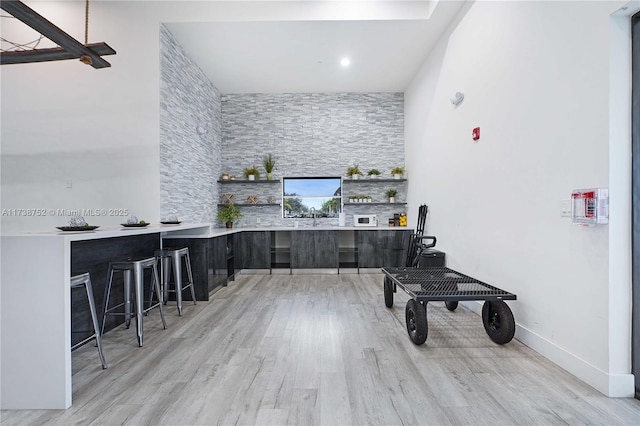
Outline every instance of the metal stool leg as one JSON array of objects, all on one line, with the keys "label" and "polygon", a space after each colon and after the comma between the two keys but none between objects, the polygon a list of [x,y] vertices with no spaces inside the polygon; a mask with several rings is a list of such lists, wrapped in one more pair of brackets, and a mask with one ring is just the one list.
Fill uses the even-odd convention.
[{"label": "metal stool leg", "polygon": [[[133,289],[131,285],[132,278],[134,281],[134,285],[138,285],[135,282],[136,276],[132,277],[132,270],[123,270],[124,290],[124,303],[125,321],[126,329],[130,328],[132,305],[131,298],[132,300],[132,293]],[[137,292],[137,287],[135,289]],[[136,297],[137,300],[137,294]]]},{"label": "metal stool leg", "polygon": [[147,307],[145,310],[145,315],[148,315],[148,311],[154,306],[153,302],[154,298],[154,295],[156,295],[158,299],[158,303],[162,303],[166,304],[167,295],[161,296],[167,291],[163,290],[166,288],[166,281],[163,274],[164,266],[164,259],[160,258],[161,263],[160,272],[159,282],[160,286],[160,292],[157,291],[155,287],[155,279],[153,275],[149,285],[149,298]]},{"label": "metal stool leg", "polygon": [[171,258],[172,258],[174,278],[174,285],[177,303],[178,311],[178,315],[181,316],[182,314],[182,272],[181,257],[178,252],[173,252]]},{"label": "metal stool leg", "polygon": [[103,312],[101,328],[101,335],[104,334],[104,331],[108,309],[108,304],[110,296],[113,276],[114,271],[111,265],[109,265],[107,275],[107,284],[106,289],[103,306]]},{"label": "metal stool leg", "polygon": [[189,281],[189,285],[193,302],[195,306],[197,304],[195,294],[193,278],[190,260],[189,252],[187,252],[186,255],[186,261],[187,273]]},{"label": "metal stool leg", "polygon": [[[152,270],[153,274],[152,278],[155,284],[155,288],[157,293],[160,294],[160,288],[158,276],[158,272],[155,263]],[[163,328],[166,329],[166,323],[164,315],[164,310],[162,301],[160,299],[159,304],[159,308],[161,319],[163,324]]]},{"label": "metal stool leg", "polygon": [[[143,300],[144,293],[143,286],[143,278],[144,280],[143,269],[139,263],[135,263],[133,269],[135,292],[135,303],[137,334],[139,344],[139,348],[143,346],[143,311],[144,313]],[[130,307],[130,304],[125,305]]]},{"label": "metal stool leg", "polygon": [[95,301],[93,294],[91,281],[89,277],[85,284],[85,286],[89,302],[92,320],[94,328],[98,350],[99,357],[103,368],[104,369],[108,368],[106,361],[103,354],[102,346],[101,331],[100,332],[97,316]]},{"label": "metal stool leg", "polygon": [[163,293],[163,301],[165,305],[168,300],[169,286],[171,267],[171,259],[164,255],[161,259],[161,283],[160,283]]}]

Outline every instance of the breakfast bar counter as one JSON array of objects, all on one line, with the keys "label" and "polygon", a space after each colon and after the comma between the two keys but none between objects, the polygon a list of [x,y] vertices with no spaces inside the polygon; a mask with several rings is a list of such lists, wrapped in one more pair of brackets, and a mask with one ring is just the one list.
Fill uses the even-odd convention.
[{"label": "breakfast bar counter", "polygon": [[70,276],[90,271],[96,299],[102,296],[107,263],[115,257],[138,256],[153,256],[153,250],[160,247],[162,238],[173,233],[185,232],[193,235],[209,233],[210,224],[151,225],[141,228],[125,228],[117,227],[78,232],[46,232],[1,236],[1,249],[0,374],[1,380],[0,409],[65,409],[71,406],[72,399],[71,368],[71,303]]}]

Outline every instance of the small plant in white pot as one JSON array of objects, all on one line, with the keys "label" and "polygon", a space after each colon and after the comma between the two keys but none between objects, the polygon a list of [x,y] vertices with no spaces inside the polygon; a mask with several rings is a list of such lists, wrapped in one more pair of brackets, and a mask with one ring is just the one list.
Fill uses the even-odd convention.
[{"label": "small plant in white pot", "polygon": [[245,168],[243,172],[245,177],[249,180],[254,180],[259,179],[260,175],[260,173],[256,166],[254,165],[253,167],[249,168]]},{"label": "small plant in white pot", "polygon": [[395,197],[397,194],[397,190],[393,189],[388,189],[390,190],[387,190],[385,194],[386,194],[389,199],[389,203],[395,203]]},{"label": "small plant in white pot", "polygon": [[352,179],[357,180],[359,177],[363,175],[357,164],[356,165],[348,167],[347,172],[346,174]]},{"label": "small plant in white pot", "polygon": [[272,180],[273,178],[272,172],[275,168],[275,161],[272,157],[272,154],[268,154],[268,156],[264,157],[263,160],[263,165],[265,169],[266,173],[266,176],[267,180]]},{"label": "small plant in white pot", "polygon": [[391,175],[392,175],[394,179],[401,179],[405,172],[404,167],[398,166],[396,167],[394,167],[391,171]]},{"label": "small plant in white pot", "polygon": [[367,172],[367,176],[371,179],[376,179],[381,174],[379,170],[375,169],[372,169]]}]

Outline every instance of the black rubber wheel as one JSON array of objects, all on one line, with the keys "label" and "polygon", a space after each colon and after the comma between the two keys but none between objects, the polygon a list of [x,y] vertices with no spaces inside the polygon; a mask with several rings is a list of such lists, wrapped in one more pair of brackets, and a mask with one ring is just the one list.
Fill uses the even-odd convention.
[{"label": "black rubber wheel", "polygon": [[504,301],[498,300],[500,301],[485,301],[482,310],[482,318],[484,327],[491,340],[498,344],[504,344],[509,342],[513,339],[515,332],[515,321],[512,311]]},{"label": "black rubber wheel", "polygon": [[386,277],[384,279],[384,295],[385,303],[386,307],[391,308],[393,305],[394,298],[393,291],[393,284],[390,278]]},{"label": "black rubber wheel", "polygon": [[451,311],[455,311],[458,306],[458,301],[445,301],[445,305],[448,310]]},{"label": "black rubber wheel", "polygon": [[426,313],[426,307],[411,298],[407,303],[405,313],[407,330],[410,337],[414,344],[419,345],[423,344],[426,341],[428,333],[428,329]]}]

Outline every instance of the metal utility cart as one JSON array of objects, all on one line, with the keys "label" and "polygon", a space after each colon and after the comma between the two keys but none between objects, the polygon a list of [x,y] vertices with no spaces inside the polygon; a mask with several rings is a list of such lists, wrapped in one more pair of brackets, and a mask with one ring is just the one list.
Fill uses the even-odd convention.
[{"label": "metal utility cart", "polygon": [[450,311],[457,309],[458,301],[485,300],[482,310],[482,319],[486,332],[493,341],[498,344],[505,344],[512,340],[515,332],[515,320],[512,312],[504,300],[516,300],[516,295],[492,286],[453,270],[445,267],[431,267],[427,268],[407,267],[398,268],[383,268],[385,305],[389,308],[393,306],[393,298],[398,286],[412,298],[406,304],[405,314],[407,331],[412,341],[417,345],[421,345],[427,340],[428,328],[426,312],[427,303],[431,301],[444,301]]}]

